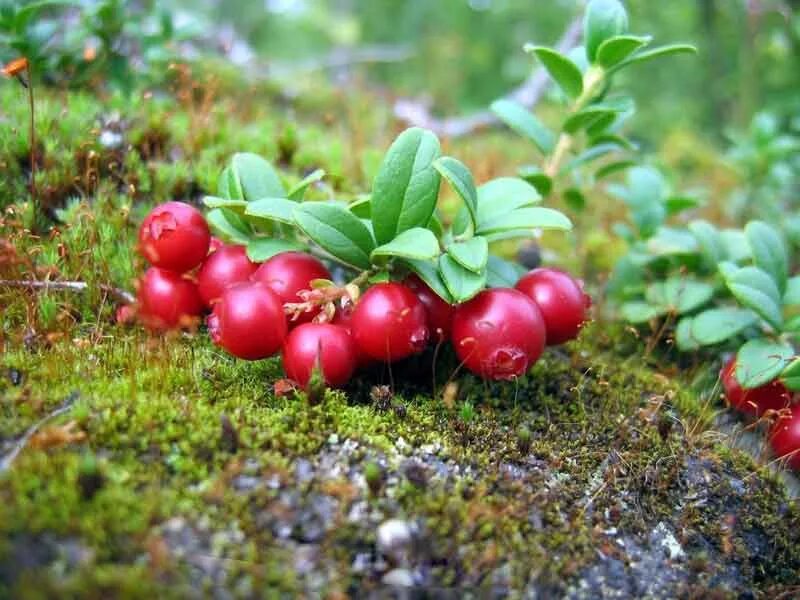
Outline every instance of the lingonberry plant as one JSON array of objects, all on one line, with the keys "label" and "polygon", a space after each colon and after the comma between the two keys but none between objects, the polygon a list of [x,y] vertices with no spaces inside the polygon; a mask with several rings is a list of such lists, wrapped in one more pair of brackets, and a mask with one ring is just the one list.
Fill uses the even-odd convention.
[{"label": "lingonberry plant", "polygon": [[697,52],[692,45],[678,44],[650,48],[651,36],[629,34],[627,13],[620,0],[592,0],[587,7],[584,20],[584,45],[575,48],[566,55],[545,46],[527,44],[524,50],[535,56],[556,83],[566,108],[554,131],[523,106],[510,99],[499,99],[491,105],[495,114],[512,129],[532,141],[544,158],[540,165],[524,167],[519,174],[533,184],[543,196],[558,192],[569,206],[577,210],[585,206],[585,193],[596,181],[633,165],[637,146],[622,134],[623,125],[634,114],[635,104],[631,97],[615,89],[615,76],[621,71],[650,60],[676,54]]},{"label": "lingonberry plant", "polygon": [[[210,210],[205,218],[190,205],[173,201],[157,207],[146,217],[140,230],[139,250],[153,266],[140,287],[140,316],[151,313],[150,272],[181,286],[172,310],[182,314],[162,318],[166,326],[177,327],[192,324],[185,318],[199,315],[202,301],[212,311],[206,322],[213,341],[234,356],[251,361],[266,358],[282,349],[286,375],[311,393],[320,384],[343,386],[357,368],[376,362],[395,362],[421,352],[430,343],[452,341],[457,355],[470,370],[486,378],[509,379],[523,375],[542,353],[546,339],[555,344],[575,338],[587,315],[588,302],[579,282],[561,271],[541,270],[528,275],[519,291],[512,289],[523,273],[521,268],[489,253],[493,240],[533,236],[538,229],[570,230],[572,222],[559,211],[537,206],[542,197],[532,185],[519,178],[497,178],[477,187],[468,168],[454,157],[441,156],[438,138],[429,131],[414,127],[400,134],[388,151],[375,178],[372,193],[353,202],[304,200],[305,190],[324,175],[318,170],[287,191],[271,163],[253,154],[236,154],[220,177],[217,196],[204,198]],[[442,179],[451,185],[464,204],[447,227],[436,209]],[[350,274],[350,281],[333,282],[331,272]],[[226,243],[211,237],[208,224]]]}]

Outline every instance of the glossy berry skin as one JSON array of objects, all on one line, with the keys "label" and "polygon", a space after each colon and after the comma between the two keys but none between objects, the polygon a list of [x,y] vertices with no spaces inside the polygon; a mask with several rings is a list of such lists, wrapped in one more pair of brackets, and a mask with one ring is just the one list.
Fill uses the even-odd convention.
[{"label": "glossy berry skin", "polygon": [[565,272],[550,268],[538,268],[529,272],[520,279],[515,287],[534,301],[540,310],[546,326],[546,345],[557,345],[576,338],[582,325],[587,319],[587,309],[591,303],[578,281]]},{"label": "glossy berry skin", "polygon": [[288,327],[280,298],[268,287],[258,282],[244,282],[231,285],[225,289],[207,320],[210,335],[213,341],[234,356],[248,360],[258,360],[274,355],[280,350],[287,335]]},{"label": "glossy berry skin", "polygon": [[[283,303],[292,303],[303,302],[297,292],[309,289],[311,281],[315,279],[330,279],[331,275],[327,268],[316,258],[308,254],[300,252],[284,252],[274,256],[262,264],[252,276],[252,280],[261,282],[271,288],[279,297]],[[294,321],[290,322],[290,326],[295,326],[301,323],[310,321],[318,314],[319,310],[310,310],[302,314]]]},{"label": "glossy berry skin", "polygon": [[407,287],[398,282],[375,284],[365,292],[356,305],[352,319],[352,334],[360,351],[372,359],[385,362],[391,362],[403,359],[422,351],[427,344],[429,337],[426,312],[424,306],[413,292]]},{"label": "glossy berry skin", "polygon": [[453,316],[455,307],[444,300],[433,291],[417,275],[411,275],[404,282],[417,296],[424,306],[426,311],[428,328],[432,338],[438,342],[443,341],[449,338],[451,330]]},{"label": "glossy berry skin", "polygon": [[720,373],[720,378],[728,404],[733,408],[745,414],[758,417],[768,410],[779,410],[789,406],[792,396],[791,392],[780,381],[776,380],[756,388],[748,389],[743,389],[736,378],[735,374],[736,364],[734,356],[725,363]]},{"label": "glossy berry skin", "polygon": [[200,270],[197,277],[198,283],[198,290],[205,305],[210,308],[220,297],[223,292],[230,284],[248,281],[259,266],[255,263],[251,262],[247,256],[245,247],[238,245],[222,246],[207,257]]},{"label": "glossy berry skin", "polygon": [[222,240],[217,237],[212,235],[210,239],[209,245],[208,254],[210,254],[221,248],[225,246],[225,244]]},{"label": "glossy berry skin", "polygon": [[349,381],[357,365],[357,356],[355,343],[347,329],[341,326],[329,323],[306,323],[298,326],[290,332],[284,344],[282,355],[284,368],[287,377],[298,383],[303,388],[307,387],[314,368],[317,364],[321,369],[326,385],[332,387],[342,387]]},{"label": "glossy berry skin", "polygon": [[[337,307],[336,312],[333,318],[332,323],[343,328],[349,332],[352,338],[352,332],[353,316],[356,309],[351,305],[344,308]],[[371,365],[375,361],[360,349],[353,338],[357,359],[357,370],[365,368]]]},{"label": "glossy berry skin", "polygon": [[800,471],[800,403],[791,407],[791,414],[787,416],[778,418],[771,430],[769,436],[769,441],[774,455],[779,458],[786,457],[787,463],[792,469]]},{"label": "glossy berry skin", "polygon": [[139,231],[139,249],[143,256],[154,266],[179,273],[186,273],[200,264],[208,254],[210,239],[210,231],[203,215],[193,207],[185,203],[171,201],[155,207],[144,220]]},{"label": "glossy berry skin", "polygon": [[470,371],[486,379],[510,380],[525,374],[543,352],[545,341],[545,325],[541,314],[535,303],[523,293],[510,288],[496,288],[482,291],[472,299],[456,308],[452,326],[452,341],[458,357]]},{"label": "glossy berry skin", "polygon": [[151,266],[141,279],[137,295],[139,316],[143,324],[151,330],[166,330],[190,325],[202,314],[203,306],[196,284],[191,280],[184,278],[181,274]]}]

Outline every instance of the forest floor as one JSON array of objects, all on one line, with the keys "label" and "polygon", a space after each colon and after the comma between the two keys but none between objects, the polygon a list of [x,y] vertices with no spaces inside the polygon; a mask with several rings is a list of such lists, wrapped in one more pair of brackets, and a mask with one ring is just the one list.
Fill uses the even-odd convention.
[{"label": "forest floor", "polygon": [[[647,335],[597,320],[575,342],[547,352],[528,375],[513,383],[487,383],[462,372],[451,380],[456,360],[443,351],[433,374],[431,353],[361,375],[350,386],[311,403],[302,394],[274,395],[273,385],[280,376],[279,359],[248,363],[231,359],[212,346],[204,332],[158,337],[113,324],[114,301],[99,284],[128,288],[143,267],[133,248],[138,223],[151,205],[172,198],[199,203],[233,151],[257,152],[276,162],[293,182],[318,166],[329,174],[318,195],[351,196],[366,189],[387,143],[399,127],[374,97],[342,92],[291,102],[267,87],[227,93],[222,81],[214,98],[191,89],[169,96],[97,99],[80,93],[42,93],[38,109],[40,188],[44,218],[36,221],[24,203],[27,166],[25,105],[11,85],[0,89],[0,161],[5,173],[0,184],[0,279],[51,278],[86,281],[88,290],[35,292],[0,287],[3,324],[0,372],[0,597],[213,597],[389,595],[412,584],[426,597],[751,597],[800,596],[800,512],[780,473],[758,447],[746,453],[732,447],[747,437],[711,387],[716,367],[711,356],[679,359],[667,344],[649,345]],[[613,242],[602,232],[609,215],[601,210],[579,219],[572,239],[543,239],[546,259],[578,242],[579,252],[564,252],[566,265],[583,272],[592,287],[613,258]],[[528,159],[526,146],[499,133],[486,131],[449,150],[470,165],[479,180],[506,173]],[[595,252],[605,240],[612,252]]]}]

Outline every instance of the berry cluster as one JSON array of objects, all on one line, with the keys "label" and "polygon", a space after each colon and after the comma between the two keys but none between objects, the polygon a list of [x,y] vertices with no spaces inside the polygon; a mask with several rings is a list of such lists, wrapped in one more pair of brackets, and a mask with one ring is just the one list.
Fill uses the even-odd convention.
[{"label": "berry cluster", "polygon": [[720,374],[720,378],[727,402],[733,408],[749,418],[775,417],[768,434],[768,438],[773,454],[780,459],[785,459],[790,467],[800,471],[800,404],[794,402],[794,394],[778,379],[755,388],[743,389],[736,377],[736,360],[734,356],[724,364]]},{"label": "berry cluster", "polygon": [[488,288],[458,306],[450,305],[414,274],[403,276],[401,281],[386,281],[370,285],[362,295],[358,285],[335,286],[325,265],[312,255],[295,251],[280,252],[259,265],[249,259],[243,246],[225,245],[211,237],[205,218],[193,207],[177,201],[155,207],[143,222],[139,236],[139,250],[152,266],[145,272],[138,290],[138,317],[149,329],[160,330],[190,326],[207,310],[207,328],[214,343],[240,359],[260,360],[281,352],[286,377],[306,388],[316,371],[329,387],[345,386],[357,369],[375,362],[392,363],[423,351],[429,343],[451,342],[458,357],[468,369],[484,378],[504,380],[520,377],[535,363],[547,345],[560,344],[577,337],[591,303],[580,282],[561,271],[539,267],[522,277],[514,288]]}]

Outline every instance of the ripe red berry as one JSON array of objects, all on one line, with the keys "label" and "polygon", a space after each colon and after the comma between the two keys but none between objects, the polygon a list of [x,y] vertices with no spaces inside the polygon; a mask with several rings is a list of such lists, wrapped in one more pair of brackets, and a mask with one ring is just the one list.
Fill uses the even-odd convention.
[{"label": "ripe red berry", "polygon": [[357,357],[355,344],[349,332],[344,327],[328,323],[304,323],[293,329],[289,334],[284,345],[282,354],[284,369],[287,377],[295,381],[302,387],[307,386],[315,368],[320,368],[326,384],[331,387],[341,387],[349,381],[357,365]]},{"label": "ripe red berry", "polygon": [[222,247],[210,254],[203,264],[198,275],[198,290],[206,306],[210,308],[215,301],[219,299],[225,288],[234,283],[248,281],[259,266],[255,263],[251,262],[247,256],[245,246],[232,245]]},{"label": "ripe red berry", "polygon": [[141,254],[154,266],[183,274],[199,265],[207,255],[211,235],[207,224],[201,213],[193,207],[185,203],[172,201],[162,204],[154,208],[144,220],[139,231],[139,246]]},{"label": "ripe red berry", "polygon": [[759,417],[767,410],[779,410],[788,406],[791,402],[792,394],[780,381],[776,380],[756,388],[748,389],[743,389],[735,376],[736,364],[734,356],[725,363],[720,373],[720,377],[728,404],[733,408],[743,413],[754,416]]},{"label": "ripe red berry", "polygon": [[138,291],[138,311],[142,322],[149,328],[155,330],[162,330],[191,325],[202,313],[203,305],[195,283],[178,273],[151,266],[145,273],[140,283]]},{"label": "ripe red berry", "polygon": [[485,378],[507,380],[522,376],[540,356],[545,345],[545,325],[539,309],[531,299],[517,290],[505,288],[496,288],[482,291],[472,299],[456,308],[452,328],[452,341],[459,359],[473,372]]},{"label": "ripe red berry", "polygon": [[222,240],[217,237],[212,235],[210,239],[208,253],[210,254],[221,248],[225,246],[225,244]]},{"label": "ripe red berry", "polygon": [[[346,308],[338,307],[331,323],[342,327],[349,332],[352,338],[353,335],[352,331],[353,317],[356,308],[349,304]],[[357,369],[362,369],[368,367],[374,360],[366,355],[355,342],[355,338],[353,336],[354,345],[357,357]]]},{"label": "ripe red berry", "polygon": [[400,360],[423,350],[427,344],[429,333],[426,322],[427,318],[424,306],[413,292],[407,287],[398,283],[381,283],[373,286],[365,292],[356,305],[352,322],[352,332],[359,349],[372,359],[388,362]]},{"label": "ripe red berry", "polygon": [[800,470],[800,404],[792,406],[790,415],[779,417],[770,431],[769,440],[772,450],[775,456],[781,458],[786,458],[788,464],[792,469]]},{"label": "ripe red berry", "polygon": [[557,345],[576,338],[587,317],[587,309],[591,303],[578,281],[563,271],[549,268],[538,268],[531,271],[521,278],[515,287],[534,301],[540,310],[546,326],[546,345]]},{"label": "ripe red berry", "polygon": [[[279,297],[283,303],[294,303],[303,302],[298,292],[309,289],[311,281],[315,279],[330,279],[331,275],[327,268],[316,258],[308,254],[300,252],[285,252],[274,256],[262,264],[252,276],[252,280],[262,282],[273,290]],[[310,321],[318,314],[319,309],[304,312],[300,317],[290,323],[291,326]]]},{"label": "ripe red berry", "polygon": [[280,298],[268,287],[258,282],[244,282],[231,285],[223,292],[207,321],[210,335],[213,341],[234,356],[248,360],[257,360],[269,357],[279,351],[286,337],[288,328]]},{"label": "ripe red berry", "polygon": [[455,308],[439,296],[426,284],[417,275],[411,275],[404,282],[417,296],[424,306],[427,314],[427,323],[430,334],[437,341],[442,341],[449,338],[451,329],[453,315]]}]

